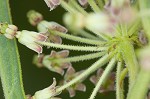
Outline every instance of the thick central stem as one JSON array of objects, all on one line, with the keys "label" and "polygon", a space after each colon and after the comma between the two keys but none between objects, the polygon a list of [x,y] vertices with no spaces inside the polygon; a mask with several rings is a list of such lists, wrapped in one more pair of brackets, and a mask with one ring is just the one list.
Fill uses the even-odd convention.
[{"label": "thick central stem", "polygon": [[135,53],[134,48],[132,42],[128,39],[122,39],[121,44],[120,42],[120,47],[123,58],[127,67],[129,71],[129,88],[131,88],[134,82],[135,82],[136,76],[138,72],[138,67],[139,69],[138,64]]}]

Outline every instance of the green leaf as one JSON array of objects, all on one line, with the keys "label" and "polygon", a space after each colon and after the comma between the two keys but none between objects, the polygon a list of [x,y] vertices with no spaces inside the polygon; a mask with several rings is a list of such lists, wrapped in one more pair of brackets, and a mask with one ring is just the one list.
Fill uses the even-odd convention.
[{"label": "green leaf", "polygon": [[[10,40],[5,37],[2,35],[0,35],[0,74],[3,88],[5,99],[25,99],[25,96],[23,86],[21,72],[21,67],[19,57],[18,49],[15,40]],[[0,0],[0,22],[6,22],[11,23],[11,17],[10,13],[8,0]]]}]

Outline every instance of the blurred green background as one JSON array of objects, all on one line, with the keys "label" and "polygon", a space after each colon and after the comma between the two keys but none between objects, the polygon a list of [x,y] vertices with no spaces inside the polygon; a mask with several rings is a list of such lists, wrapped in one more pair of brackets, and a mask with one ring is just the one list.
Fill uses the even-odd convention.
[{"label": "blurred green background", "polygon": [[[60,75],[53,72],[51,72],[45,68],[40,68],[42,69],[37,68],[36,66],[32,64],[32,61],[33,55],[38,54],[20,44],[18,44],[18,45],[20,56],[22,67],[23,77],[24,87],[26,94],[30,94],[33,95],[34,93],[35,92],[49,86],[52,82],[52,78],[55,77],[56,77],[57,81],[61,80],[62,78]],[[62,17],[65,10],[60,7],[50,12],[44,1],[45,0],[10,0],[11,11],[12,15],[13,23],[19,27],[19,30],[26,30],[37,31],[35,27],[33,27],[29,24],[27,19],[26,14],[29,10],[33,9],[43,14],[45,20],[53,21],[63,24],[62,21]],[[85,83],[87,87],[87,91],[85,92],[80,92],[78,90],[76,96],[71,99],[88,99],[94,87],[94,86],[88,79],[83,82]],[[97,60],[95,59],[93,60],[84,62],[74,63],[73,64],[73,65],[77,72],[78,71],[87,68],[91,64]],[[99,94],[99,92],[95,99],[115,99],[115,92],[110,92],[106,94]],[[69,95],[67,91],[65,91],[59,96],[63,99],[70,99]],[[84,54],[83,52],[79,52],[71,51],[70,54],[70,56],[76,56],[74,55]],[[3,92],[2,93],[2,88],[0,85],[0,99],[4,99]],[[72,43],[76,44],[78,43],[67,41],[69,40],[63,40],[63,43],[69,44]],[[49,54],[51,50],[52,49],[46,49],[45,47],[44,52],[45,54]]]}]

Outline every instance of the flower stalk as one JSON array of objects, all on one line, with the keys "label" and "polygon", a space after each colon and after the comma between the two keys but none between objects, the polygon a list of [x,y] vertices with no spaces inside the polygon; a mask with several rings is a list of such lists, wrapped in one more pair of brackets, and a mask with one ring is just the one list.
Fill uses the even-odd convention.
[{"label": "flower stalk", "polygon": [[89,99],[94,99],[101,86],[103,83],[103,81],[104,83],[110,73],[114,67],[116,62],[115,58],[114,58],[112,59],[111,60],[105,70],[102,75],[99,79],[99,80],[96,85],[96,86],[93,91]]}]

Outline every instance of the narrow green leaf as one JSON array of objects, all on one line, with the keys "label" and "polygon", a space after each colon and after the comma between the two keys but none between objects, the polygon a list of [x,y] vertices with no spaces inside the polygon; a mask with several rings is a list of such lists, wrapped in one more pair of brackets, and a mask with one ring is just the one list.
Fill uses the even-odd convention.
[{"label": "narrow green leaf", "polygon": [[[23,88],[21,72],[21,67],[19,57],[18,51],[17,47],[16,42],[15,40],[10,40],[6,38],[2,35],[0,35],[0,74],[3,88],[5,99],[25,99],[25,96]],[[0,0],[0,22],[6,22],[11,23],[11,17],[10,13],[8,0]]]}]

